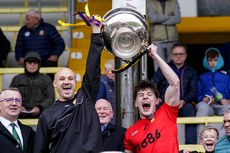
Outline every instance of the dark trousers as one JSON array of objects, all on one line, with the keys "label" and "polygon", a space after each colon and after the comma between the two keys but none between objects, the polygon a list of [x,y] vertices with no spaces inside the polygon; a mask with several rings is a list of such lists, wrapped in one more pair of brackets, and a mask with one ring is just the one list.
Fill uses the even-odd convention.
[{"label": "dark trousers", "polygon": [[[186,124],[185,127],[185,144],[197,144],[197,125],[195,124]],[[179,111],[179,112],[178,116],[181,117],[195,117],[196,115],[196,111],[195,106],[191,103],[186,103]]]}]

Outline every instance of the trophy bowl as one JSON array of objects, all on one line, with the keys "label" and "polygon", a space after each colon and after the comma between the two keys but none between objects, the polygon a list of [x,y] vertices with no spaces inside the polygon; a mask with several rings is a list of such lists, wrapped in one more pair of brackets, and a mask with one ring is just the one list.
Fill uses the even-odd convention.
[{"label": "trophy bowl", "polygon": [[127,7],[119,7],[121,8],[116,8],[109,11],[103,16],[103,21],[107,24],[103,27],[102,32],[105,45],[105,50],[120,58],[124,60],[133,58],[134,57],[145,48],[145,44],[148,42],[149,34],[148,30],[148,26],[145,20],[145,18],[142,14],[135,10]]}]

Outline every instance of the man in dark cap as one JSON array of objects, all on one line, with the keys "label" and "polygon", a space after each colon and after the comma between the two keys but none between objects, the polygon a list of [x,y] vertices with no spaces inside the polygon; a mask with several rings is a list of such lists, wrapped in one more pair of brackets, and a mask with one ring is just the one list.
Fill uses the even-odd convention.
[{"label": "man in dark cap", "polygon": [[41,59],[39,54],[35,52],[30,52],[25,56],[24,63],[25,73],[21,74],[18,75],[14,77],[10,85],[10,87],[15,87],[19,89],[22,96],[22,106],[21,117],[38,117],[42,111],[54,102],[55,97],[53,84],[51,79],[48,75],[42,74],[39,71],[40,67]]}]

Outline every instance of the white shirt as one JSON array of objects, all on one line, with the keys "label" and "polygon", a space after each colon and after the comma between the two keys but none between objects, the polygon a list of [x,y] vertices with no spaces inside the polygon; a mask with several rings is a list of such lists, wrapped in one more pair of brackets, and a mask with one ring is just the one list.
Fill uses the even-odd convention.
[{"label": "white shirt", "polygon": [[[8,131],[12,134],[12,126],[10,125],[12,122],[10,122],[10,121],[1,116],[0,117],[0,122],[6,127]],[[16,125],[15,128],[20,138],[22,146],[23,146],[23,139],[20,127],[19,126],[17,120],[15,122],[12,123],[16,123],[14,124]]]}]

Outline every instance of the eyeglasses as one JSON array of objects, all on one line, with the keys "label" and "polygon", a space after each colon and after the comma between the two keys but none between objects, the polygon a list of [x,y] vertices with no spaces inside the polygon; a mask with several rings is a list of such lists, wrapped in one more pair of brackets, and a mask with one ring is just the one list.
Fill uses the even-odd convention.
[{"label": "eyeglasses", "polygon": [[171,55],[176,56],[183,56],[187,53],[174,53]]},{"label": "eyeglasses", "polygon": [[15,101],[17,103],[21,103],[22,101],[22,99],[20,98],[6,98],[0,101],[1,102],[6,101],[8,103],[13,103]]}]

